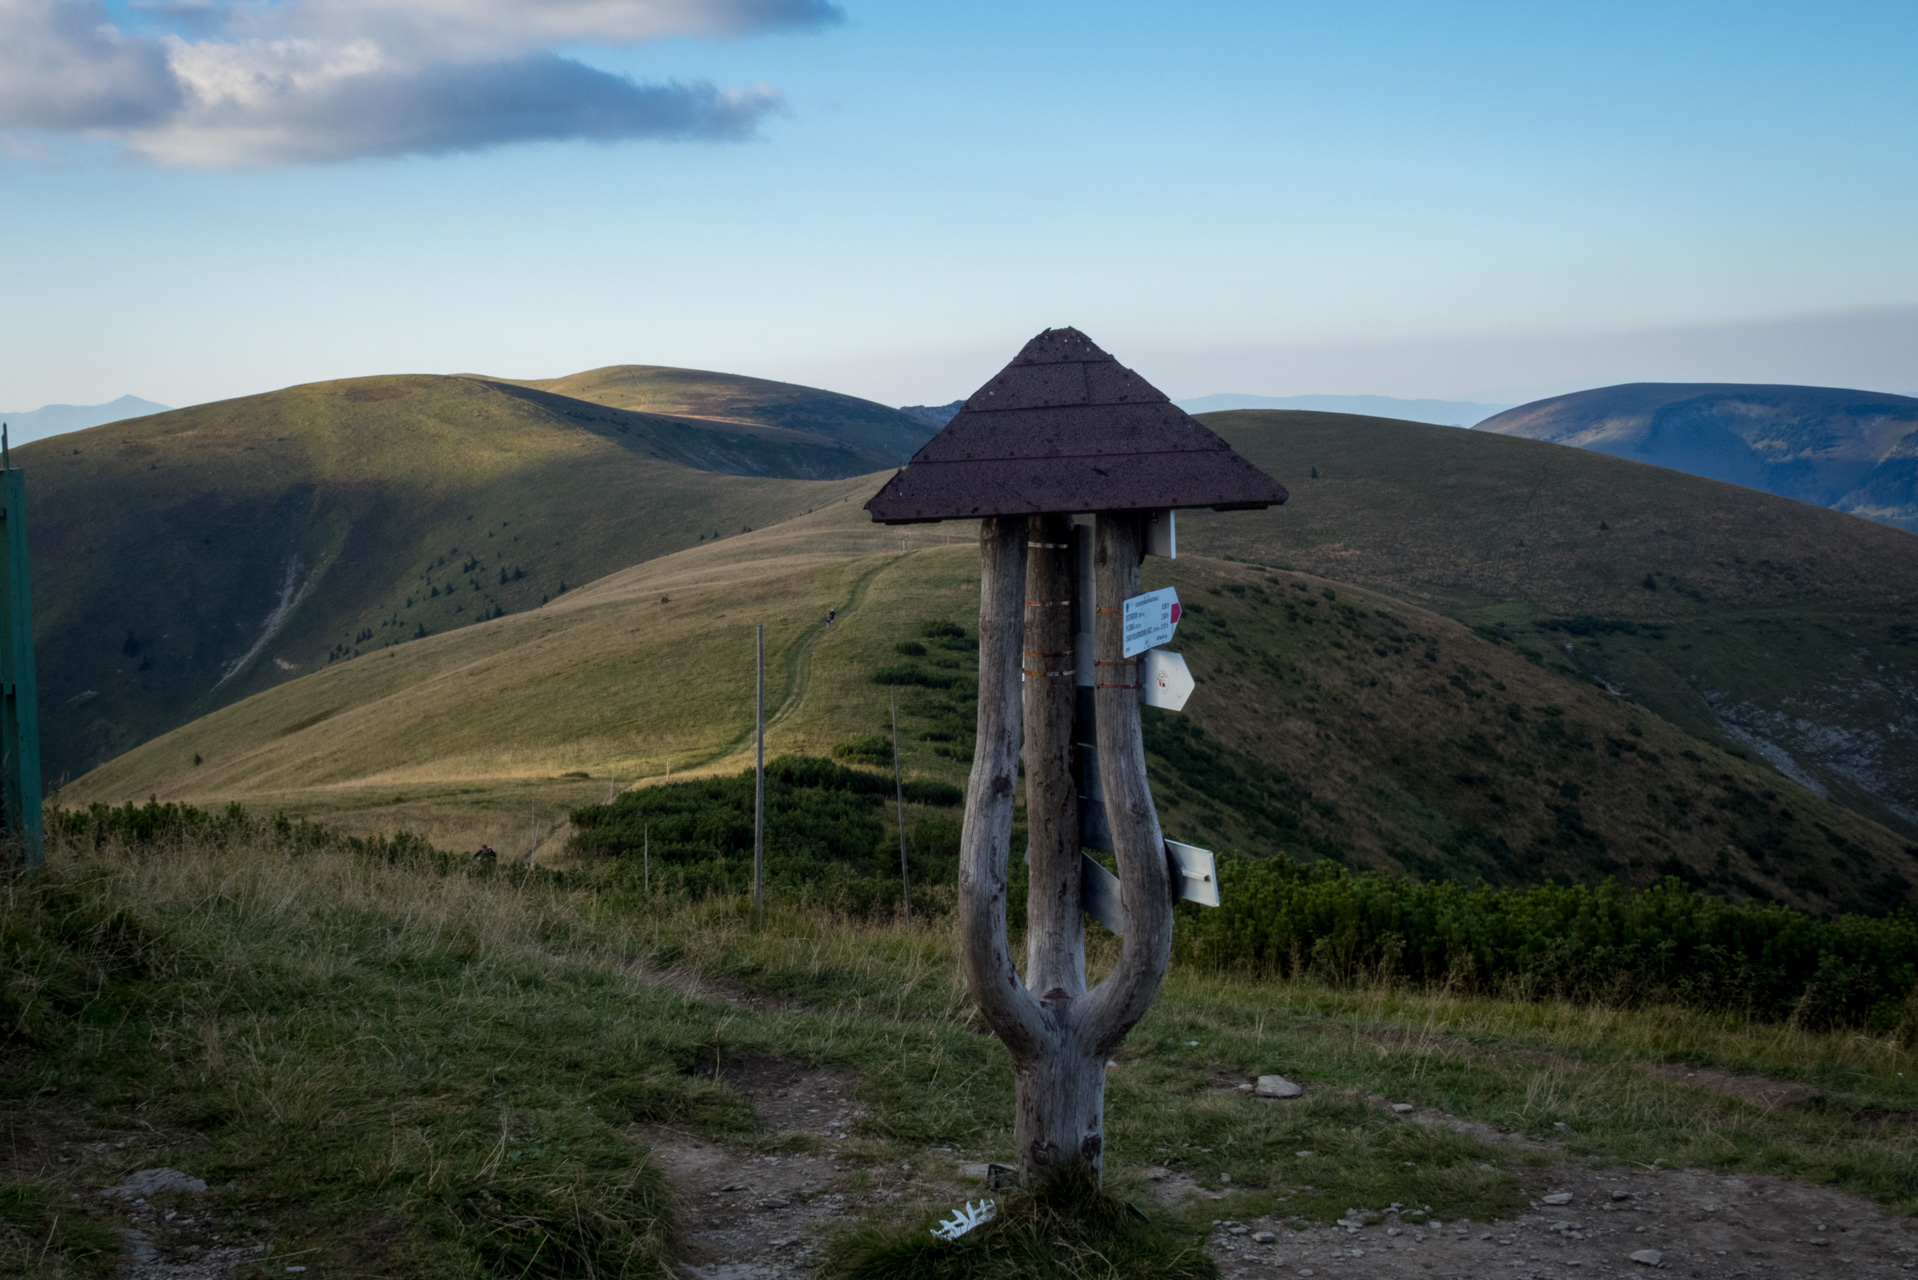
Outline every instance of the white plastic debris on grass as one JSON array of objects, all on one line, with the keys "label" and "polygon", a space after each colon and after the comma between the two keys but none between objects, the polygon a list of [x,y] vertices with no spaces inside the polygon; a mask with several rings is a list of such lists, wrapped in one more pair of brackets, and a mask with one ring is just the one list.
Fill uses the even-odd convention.
[{"label": "white plastic debris on grass", "polygon": [[992,1220],[996,1215],[996,1202],[985,1198],[976,1209],[969,1200],[963,1209],[953,1210],[953,1216],[931,1231],[936,1238],[951,1241],[959,1238],[979,1226]]}]

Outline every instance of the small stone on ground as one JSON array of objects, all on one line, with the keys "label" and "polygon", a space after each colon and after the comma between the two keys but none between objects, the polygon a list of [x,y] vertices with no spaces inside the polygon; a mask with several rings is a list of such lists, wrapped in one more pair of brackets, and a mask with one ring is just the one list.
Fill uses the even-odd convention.
[{"label": "small stone on ground", "polygon": [[1285,1078],[1281,1075],[1270,1074],[1259,1076],[1253,1092],[1256,1096],[1268,1098],[1291,1098],[1301,1096],[1304,1091],[1302,1086]]}]

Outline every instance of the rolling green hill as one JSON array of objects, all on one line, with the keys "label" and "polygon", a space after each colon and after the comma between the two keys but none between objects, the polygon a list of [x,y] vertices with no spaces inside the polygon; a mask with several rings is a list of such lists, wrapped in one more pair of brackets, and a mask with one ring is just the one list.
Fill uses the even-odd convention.
[{"label": "rolling green hill", "polygon": [[[410,826],[453,848],[488,842],[509,855],[537,839],[545,857],[565,843],[564,812],[636,781],[742,768],[750,761],[754,624],[767,625],[769,751],[818,754],[887,729],[887,690],[877,679],[898,683],[908,774],[962,782],[969,762],[977,559],[970,526],[872,527],[859,505],[871,481],[849,499],[727,541],[674,553],[614,574],[540,608],[352,659],[223,708],[112,761],[63,792],[62,804],[132,799],[243,800],[366,832]],[[1568,670],[1560,673],[1458,623],[1370,591],[1213,557],[1149,562],[1148,584],[1175,583],[1193,607],[1178,640],[1202,682],[1186,714],[1147,717],[1154,784],[1169,835],[1223,849],[1317,857],[1441,878],[1517,883],[1552,876],[1584,882],[1610,874],[1639,885],[1671,871],[1727,892],[1826,909],[1907,901],[1918,852],[1884,828],[1690,736]],[[956,624],[963,635],[926,636],[934,623]],[[944,828],[915,830],[915,839],[949,840]]]},{"label": "rolling green hill", "polygon": [[1445,614],[1548,666],[1573,672],[1639,703],[1695,735],[1764,759],[1809,787],[1910,835],[1918,834],[1918,535],[1741,487],[1578,449],[1484,432],[1337,415],[1246,411],[1206,415],[1206,424],[1292,489],[1287,506],[1262,513],[1196,514],[1181,522],[1182,547],[1303,570],[1373,589]]},{"label": "rolling green hill", "polygon": [[622,409],[674,416],[723,428],[754,427],[793,433],[794,438],[811,438],[826,446],[858,449],[867,464],[833,476],[860,474],[903,462],[931,437],[937,427],[911,414],[859,398],[803,386],[743,376],[657,366],[625,365],[601,368],[554,379],[521,382],[517,385]]},{"label": "rolling green hill", "polygon": [[1583,391],[1515,407],[1479,423],[1480,430],[1572,445],[1751,487],[1918,531],[1918,398],[1844,389],[1779,385],[1638,383]]},{"label": "rolling green hill", "polygon": [[[397,376],[314,384],[116,423],[19,448],[14,460],[27,470],[44,747],[49,780],[75,774],[215,707],[347,657],[525,609],[629,564],[802,513],[852,490],[812,481],[860,475],[903,459],[930,430],[905,419],[887,436],[881,406],[801,388],[784,389],[811,413],[802,427],[782,425],[800,411],[754,413],[766,384],[740,379],[741,399],[729,420],[632,411],[509,383],[467,377]],[[697,374],[715,395],[725,379]]]}]

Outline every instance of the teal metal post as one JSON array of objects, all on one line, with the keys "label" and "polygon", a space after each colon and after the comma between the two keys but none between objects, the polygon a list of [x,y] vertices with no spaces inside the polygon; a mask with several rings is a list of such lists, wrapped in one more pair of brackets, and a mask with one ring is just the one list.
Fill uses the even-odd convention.
[{"label": "teal metal post", "polygon": [[0,601],[4,601],[5,615],[0,631],[0,813],[8,855],[34,868],[45,862],[36,688],[23,471],[11,468],[4,430],[0,425]]}]

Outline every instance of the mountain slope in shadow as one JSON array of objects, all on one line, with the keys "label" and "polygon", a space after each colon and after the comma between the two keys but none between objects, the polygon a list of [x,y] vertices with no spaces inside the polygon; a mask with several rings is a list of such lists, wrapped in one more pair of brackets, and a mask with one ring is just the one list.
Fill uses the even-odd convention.
[{"label": "mountain slope in shadow", "polygon": [[1567,444],[1738,484],[1918,531],[1918,399],[1856,390],[1782,385],[1637,383],[1580,392],[1523,405],[1485,420],[1477,430]]}]

